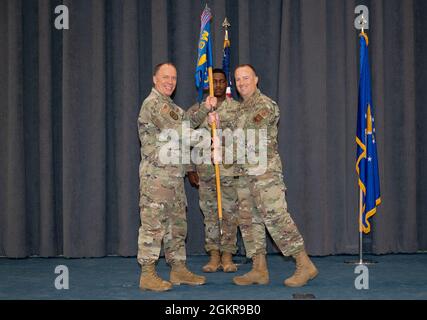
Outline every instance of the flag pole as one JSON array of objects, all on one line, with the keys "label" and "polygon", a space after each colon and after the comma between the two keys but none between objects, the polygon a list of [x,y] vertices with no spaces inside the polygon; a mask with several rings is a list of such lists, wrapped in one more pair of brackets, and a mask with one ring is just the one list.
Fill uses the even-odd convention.
[{"label": "flag pole", "polygon": [[[359,260],[354,261],[345,261],[345,263],[349,264],[362,265],[366,265],[373,264],[377,263],[377,261],[369,260],[363,260],[363,225],[362,220],[364,208],[363,203],[363,193],[362,189],[359,184]],[[363,28],[365,21],[362,15],[361,33],[360,36],[364,36],[366,39],[366,36]],[[365,129],[364,140],[364,145],[367,146],[367,133]],[[367,156],[366,152],[364,157],[366,160]]]},{"label": "flag pole", "polygon": [[[377,261],[369,260],[367,259],[363,260],[363,230],[362,223],[363,209],[364,211],[363,204],[363,192],[361,188],[359,186],[359,260],[355,262],[353,262],[353,264],[362,265],[366,265],[373,264],[377,263]],[[364,141],[366,147],[367,145],[367,134],[365,134]],[[365,160],[367,156],[368,155],[365,155]]]},{"label": "flag pole", "polygon": [[[362,226],[363,206],[363,192],[359,185],[359,260],[358,264],[361,265],[363,264],[363,230]],[[364,19],[362,14],[362,26],[361,33],[363,36],[364,32]],[[364,142],[365,146],[367,145],[366,132],[364,138]],[[365,154],[365,158],[366,160],[366,156]]]},{"label": "flag pole", "polygon": [[[363,261],[363,229],[362,225],[363,207],[363,193],[362,189],[359,184],[359,260],[356,264],[360,265],[364,264]],[[364,139],[364,143],[365,147],[367,144],[367,140],[366,133],[365,131]],[[364,33],[363,28],[362,26],[362,34]],[[364,158],[366,159],[366,152]]]},{"label": "flag pole", "polygon": [[[345,261],[346,264],[363,265],[377,264],[377,261],[369,260],[367,259],[363,260],[363,229],[362,225],[363,207],[363,192],[359,185],[359,259],[357,260],[353,260]],[[367,145],[367,139],[365,134],[365,145]],[[366,154],[365,157],[366,159]]]},{"label": "flag pole", "polygon": [[[201,18],[200,43],[199,43],[198,60],[196,70],[196,86],[199,90],[199,103],[202,97],[202,93],[206,83],[206,66],[207,68],[207,77],[209,88],[209,98],[214,96],[212,61],[211,35],[210,33],[210,21],[212,17],[209,7],[206,2],[205,7],[202,13]],[[216,156],[217,150],[217,142],[218,140],[216,136],[217,124],[218,126],[216,117],[212,117],[211,122],[213,144],[214,157],[212,157],[214,162],[217,198],[218,213],[220,233],[222,236],[222,209],[221,194],[220,177],[219,166],[217,162],[218,160]],[[206,25],[209,29],[209,30],[205,30]],[[201,67],[201,70],[198,68]]]},{"label": "flag pole", "polygon": [[227,62],[225,53],[226,47],[229,48],[230,44],[228,34],[228,28],[232,26],[230,24],[228,21],[227,17],[225,17],[222,26],[224,29],[224,45],[223,66],[223,70],[226,74],[227,87],[226,90],[226,97],[228,98],[232,98],[231,87],[231,78],[229,64],[229,60],[227,64]]},{"label": "flag pole", "polygon": [[[215,143],[217,139],[216,126],[216,120],[214,116],[211,126],[212,130],[212,136],[214,140],[214,155],[213,160],[214,158],[215,176],[216,184],[217,200],[218,214],[220,234],[223,235],[222,228],[222,205],[220,177],[220,172],[219,165],[217,161],[217,151]],[[212,97],[214,96],[213,80],[212,67],[208,67],[209,92],[209,96]]]},{"label": "flag pole", "polygon": [[[368,260],[363,261],[363,230],[362,225],[363,205],[363,192],[359,185],[359,238],[359,259],[357,260],[349,260],[344,262],[347,264],[360,265],[376,263],[376,262]],[[365,139],[366,141],[366,136],[365,135]]]},{"label": "flag pole", "polygon": [[[216,133],[217,128],[216,117],[214,117],[211,125],[212,131],[212,137],[214,141],[214,149],[213,148],[214,155],[213,160],[214,158],[215,178],[216,184],[217,200],[218,216],[220,233],[221,237],[223,233],[222,228],[222,222],[223,218],[222,209],[222,198],[221,193],[220,174],[219,163],[218,165],[216,154],[217,156],[217,146],[215,143],[217,140],[217,131]],[[208,66],[208,70],[209,92],[209,97],[214,97],[213,76],[212,66]],[[204,9],[208,8],[207,3]]]},{"label": "flag pole", "polygon": [[[361,265],[363,264],[363,235],[362,226],[363,206],[363,192],[359,185],[359,260],[358,264]],[[364,32],[364,19],[362,14],[362,26],[361,33],[363,36]],[[364,141],[365,147],[367,144],[366,133],[365,134]],[[366,159],[366,154],[365,157]]]}]

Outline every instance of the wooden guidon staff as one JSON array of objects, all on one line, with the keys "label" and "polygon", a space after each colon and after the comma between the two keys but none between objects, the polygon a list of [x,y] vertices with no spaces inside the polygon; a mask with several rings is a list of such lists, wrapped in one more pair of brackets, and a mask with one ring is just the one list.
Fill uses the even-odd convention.
[{"label": "wooden guidon staff", "polygon": [[[214,156],[215,175],[216,181],[217,201],[218,213],[220,232],[221,236],[222,234],[222,207],[220,177],[220,172],[219,165]],[[209,91],[209,96],[214,97],[213,78],[212,67],[208,68]],[[217,126],[216,119],[212,119],[211,127],[212,129],[212,136],[214,140],[216,137],[216,132]],[[215,145],[214,146],[214,155],[216,154]]]}]

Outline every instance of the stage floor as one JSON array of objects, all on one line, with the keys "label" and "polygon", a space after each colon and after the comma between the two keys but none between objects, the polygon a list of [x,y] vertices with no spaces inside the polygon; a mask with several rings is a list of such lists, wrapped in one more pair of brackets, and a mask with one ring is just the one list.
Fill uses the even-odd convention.
[{"label": "stage floor", "polygon": [[[172,291],[161,293],[142,291],[138,288],[139,268],[135,258],[113,257],[78,259],[54,258],[38,258],[16,259],[0,258],[0,300],[23,299],[38,300],[63,299],[156,300],[275,300],[310,299],[322,300],[333,299],[351,299],[364,300],[372,299],[427,300],[427,253],[419,254],[399,254],[365,257],[379,262],[368,266],[369,279],[363,274],[355,273],[356,265],[343,263],[348,260],[354,260],[358,257],[345,255],[321,257],[314,257],[313,261],[319,269],[319,276],[303,288],[288,288],[283,285],[283,280],[292,274],[294,267],[293,262],[278,255],[268,255],[268,265],[270,273],[270,284],[266,285],[237,286],[232,283],[232,277],[242,274],[250,270],[251,266],[243,257],[234,257],[235,262],[240,263],[238,272],[234,274],[220,272],[207,274],[207,284],[196,287],[182,285],[173,287]],[[189,269],[202,275],[201,267],[208,261],[208,256],[189,256],[188,261]],[[162,257],[157,267],[159,275],[166,279],[169,279],[169,268]],[[60,265],[68,267],[68,289],[57,289],[55,285],[66,285],[64,269],[57,270],[55,274],[55,268]],[[369,285],[369,289],[357,289],[355,283]]]}]

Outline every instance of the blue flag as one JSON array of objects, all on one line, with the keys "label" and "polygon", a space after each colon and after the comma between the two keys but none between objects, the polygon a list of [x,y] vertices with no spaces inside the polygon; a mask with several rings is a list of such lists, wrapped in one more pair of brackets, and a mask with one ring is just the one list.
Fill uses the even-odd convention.
[{"label": "blue flag", "polygon": [[357,152],[356,171],[358,175],[358,181],[359,187],[362,192],[362,201],[360,211],[361,216],[360,231],[366,233],[370,233],[371,227],[368,219],[376,213],[377,207],[381,202],[376,141],[374,110],[371,94],[371,82],[368,49],[368,36],[363,32],[360,37],[360,74],[358,104],[357,127],[356,141],[357,147]]},{"label": "blue flag", "polygon": [[232,89],[232,81],[230,69],[230,45],[231,45],[230,41],[228,37],[228,30],[225,31],[224,44],[223,53],[222,68],[226,75],[227,81],[227,86],[226,93],[227,97],[231,98],[232,96],[231,87]]},{"label": "blue flag", "polygon": [[201,23],[200,36],[198,48],[198,54],[195,77],[196,89],[197,87],[199,95],[198,98],[199,102],[201,102],[203,98],[203,91],[209,88],[209,82],[208,69],[212,67],[212,47],[211,43],[210,22],[212,16],[209,8],[206,6],[201,16]]}]

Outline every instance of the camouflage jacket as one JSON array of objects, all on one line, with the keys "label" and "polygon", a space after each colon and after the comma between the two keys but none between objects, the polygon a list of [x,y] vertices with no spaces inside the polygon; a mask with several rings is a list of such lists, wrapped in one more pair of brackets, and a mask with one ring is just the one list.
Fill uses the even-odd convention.
[{"label": "camouflage jacket", "polygon": [[171,129],[176,130],[181,140],[182,132],[182,125],[183,121],[189,121],[190,127],[193,128],[199,126],[206,117],[209,109],[201,108],[196,112],[186,112],[174,103],[170,97],[160,94],[157,90],[153,88],[149,96],[144,100],[137,120],[139,137],[141,145],[141,159],[139,171],[139,175],[150,175],[183,177],[185,174],[184,166],[180,160],[178,164],[166,164],[159,160],[160,151],[167,141],[160,141],[159,137],[163,130]]},{"label": "camouflage jacket", "polygon": [[[228,128],[228,129],[232,130],[234,124],[238,115],[239,104],[236,100],[232,99],[225,99],[218,107],[216,111],[219,117],[219,125],[218,129],[224,130]],[[196,171],[201,179],[207,179],[211,178],[215,176],[215,169],[213,164],[201,164],[189,167],[188,170]],[[219,167],[221,176],[234,176],[238,174],[233,164],[220,164]],[[207,130],[211,133],[211,127],[208,122],[208,116],[201,124],[199,127],[201,129],[203,128]],[[201,108],[202,108],[204,103],[194,105],[188,110],[191,112],[195,112]]]},{"label": "camouflage jacket", "polygon": [[[280,115],[279,108],[276,102],[262,94],[258,88],[253,95],[241,103],[238,111],[239,115],[234,125],[234,129],[241,129],[245,132],[246,138],[242,143],[237,143],[237,148],[245,148],[247,157],[244,164],[238,164],[237,166],[242,175],[260,175],[269,172],[282,172],[282,166],[277,144],[278,130],[278,123]],[[266,154],[266,163],[250,163],[248,159],[248,151],[254,152],[256,160],[262,153]],[[266,139],[265,148],[259,142],[260,130],[264,131]],[[254,133],[255,140],[250,141],[249,136]]]}]

